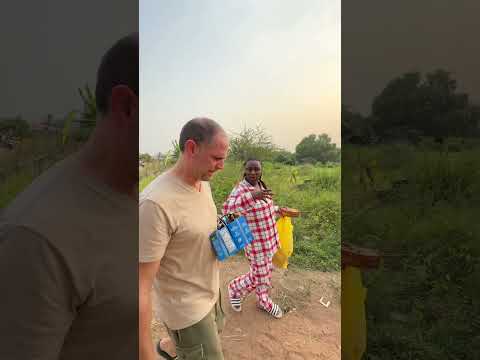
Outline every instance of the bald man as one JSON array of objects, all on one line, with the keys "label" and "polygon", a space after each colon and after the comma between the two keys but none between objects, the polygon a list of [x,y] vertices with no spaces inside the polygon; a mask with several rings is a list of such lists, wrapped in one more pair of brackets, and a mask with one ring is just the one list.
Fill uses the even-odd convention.
[{"label": "bald man", "polygon": [[[152,360],[156,357],[151,341],[151,319],[152,311],[150,291],[153,285],[157,301],[157,311],[174,343],[178,359],[196,359],[223,360],[222,348],[218,334],[222,329],[224,318],[219,287],[219,265],[212,248],[209,236],[216,228],[217,220],[217,210],[212,197],[209,181],[216,172],[223,169],[229,143],[226,133],[215,121],[205,118],[197,118],[188,122],[181,131],[179,142],[181,153],[179,160],[172,169],[162,174],[143,191],[140,197],[139,223],[140,229],[139,247],[140,329],[140,360]],[[162,349],[160,344],[159,353],[166,359],[174,358]]]}]

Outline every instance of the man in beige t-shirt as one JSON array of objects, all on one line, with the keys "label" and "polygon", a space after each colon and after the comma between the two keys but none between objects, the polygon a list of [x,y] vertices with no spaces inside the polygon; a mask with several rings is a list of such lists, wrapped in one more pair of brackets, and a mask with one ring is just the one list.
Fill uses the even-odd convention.
[{"label": "man in beige t-shirt", "polygon": [[[153,284],[157,301],[157,312],[166,326],[175,345],[178,358],[218,360],[223,358],[218,332],[223,317],[219,289],[219,267],[208,236],[216,229],[217,211],[212,197],[209,180],[216,171],[223,169],[228,147],[228,138],[222,128],[213,120],[205,118],[197,118],[188,122],[182,129],[179,142],[181,150],[180,158],[173,168],[155,179],[141,194],[139,205],[139,235],[140,341],[140,359],[145,360],[155,359],[155,355],[151,342],[151,323],[152,309],[150,292]],[[160,354],[167,358],[168,354],[163,352],[160,345]]]},{"label": "man in beige t-shirt", "polygon": [[138,321],[137,270],[138,202],[138,65],[139,48],[138,34],[133,34],[119,40],[104,54],[98,70],[95,94],[96,105],[99,112],[98,122],[87,143],[78,152],[49,169],[37,178],[2,211],[0,227],[0,359],[5,360],[130,360],[138,357]]}]

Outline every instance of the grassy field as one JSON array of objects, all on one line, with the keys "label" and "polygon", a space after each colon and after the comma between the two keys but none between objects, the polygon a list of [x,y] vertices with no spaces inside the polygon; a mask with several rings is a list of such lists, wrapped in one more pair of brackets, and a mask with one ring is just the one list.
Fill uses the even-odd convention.
[{"label": "grassy field", "polygon": [[[291,263],[303,268],[327,271],[334,271],[339,269],[340,255],[340,166],[329,167],[308,165],[292,166],[275,163],[263,163],[263,179],[276,195],[275,200],[278,205],[297,208],[304,212],[303,216],[293,220],[294,226],[294,254],[291,259]],[[211,183],[214,199],[220,213],[223,203],[237,182],[241,179],[242,167],[240,163],[232,162],[227,162],[224,170],[217,173]],[[148,168],[141,171],[140,180],[140,191],[155,178],[155,174],[162,171],[161,166],[148,164],[155,170]]]},{"label": "grassy field", "polygon": [[18,194],[22,191],[32,182],[34,178],[32,173],[28,168],[17,173],[7,177],[5,181],[4,180],[0,186],[0,209],[8,205],[15,197]]},{"label": "grassy field", "polygon": [[58,135],[54,134],[37,132],[30,137],[24,139],[12,150],[0,148],[0,209],[8,205],[16,195],[22,191],[39,175],[49,167],[63,158],[76,151],[82,144],[78,142],[72,141],[65,145],[59,144]]},{"label": "grassy field", "polygon": [[342,149],[342,240],[378,249],[387,255],[382,269],[364,273],[365,284],[368,289],[367,307],[368,345],[366,359],[468,359],[480,351],[480,304],[474,301],[480,278],[480,241],[480,224],[477,219],[480,208],[480,174],[478,146],[474,143],[462,142],[457,144],[453,145],[426,144],[416,147],[405,145],[388,145],[365,147],[345,145]]}]

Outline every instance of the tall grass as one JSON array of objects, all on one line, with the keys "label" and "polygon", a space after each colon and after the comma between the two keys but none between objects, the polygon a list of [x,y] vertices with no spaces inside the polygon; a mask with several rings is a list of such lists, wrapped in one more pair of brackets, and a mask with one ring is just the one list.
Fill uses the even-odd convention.
[{"label": "tall grass", "polygon": [[18,194],[26,188],[33,180],[33,175],[31,171],[27,170],[24,170],[20,172],[8,177],[0,186],[0,209],[8,205],[15,197]]},{"label": "tall grass", "polygon": [[[332,167],[315,166],[311,165],[293,166],[270,162],[264,162],[263,167],[263,179],[275,195],[274,199],[277,205],[297,208],[303,212],[301,217],[293,219],[294,229],[294,253],[291,259],[290,263],[299,267],[327,271],[339,270],[340,253],[340,166]],[[225,168],[214,176],[211,183],[213,197],[220,214],[224,202],[236,184],[242,179],[243,167],[240,162],[230,161],[225,164]],[[140,191],[144,188],[156,175],[149,175],[140,179]],[[163,167],[157,174],[165,170]]]},{"label": "tall grass", "polygon": [[[471,358],[473,348],[480,349],[480,340],[474,346],[471,339],[480,329],[480,304],[473,302],[473,284],[480,282],[480,243],[480,225],[476,219],[480,209],[480,182],[478,158],[474,150],[465,147],[461,152],[450,152],[430,147],[416,148],[406,145],[384,145],[375,147],[343,147],[343,191],[342,236],[345,241],[375,248],[395,256],[386,258],[384,267],[364,274],[365,283],[368,290],[367,309],[368,342],[366,359],[410,359]],[[417,333],[409,330],[414,327],[421,330]],[[366,175],[368,169],[371,179]]]},{"label": "tall grass", "polygon": [[35,132],[29,137],[24,139],[12,150],[0,148],[0,209],[8,205],[14,199],[16,195],[27,187],[31,182],[51,165],[78,150],[82,144],[73,140],[66,144],[62,144],[60,140],[59,134],[40,132]]}]

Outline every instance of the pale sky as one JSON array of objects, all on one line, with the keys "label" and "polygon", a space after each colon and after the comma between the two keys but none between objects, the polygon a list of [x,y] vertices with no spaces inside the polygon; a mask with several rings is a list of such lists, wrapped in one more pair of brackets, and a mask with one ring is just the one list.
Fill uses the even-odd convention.
[{"label": "pale sky", "polygon": [[140,0],[140,151],[154,154],[170,150],[172,141],[178,138],[180,130],[184,123],[194,117],[207,116],[217,121],[229,132],[239,132],[244,127],[262,126],[272,137],[276,144],[292,151],[302,138],[311,134],[328,133],[336,144],[340,144],[340,85],[341,55],[340,0],[244,0],[240,1],[228,0]]},{"label": "pale sky", "polygon": [[48,113],[60,118],[72,110],[82,108],[82,102],[77,89],[88,83],[91,89],[95,89],[97,68],[104,53],[118,40],[129,33],[138,31],[138,4],[133,1],[116,1],[113,7],[112,1],[102,1],[90,0],[80,1],[46,0],[38,1],[19,0],[6,3],[0,12],[0,41],[2,48],[0,59],[1,78],[0,97],[2,101],[0,107],[0,118],[21,115],[24,119],[34,122],[46,119]]},{"label": "pale sky", "polygon": [[478,69],[480,58],[480,49],[478,45],[480,2],[471,0],[444,0],[398,1],[370,0],[366,3],[360,0],[342,1],[342,102],[365,115],[370,114],[372,101],[385,87],[388,81],[410,71],[419,71],[423,74],[441,68],[451,72],[457,83],[459,92],[467,92],[473,102],[480,103],[480,73]]}]

